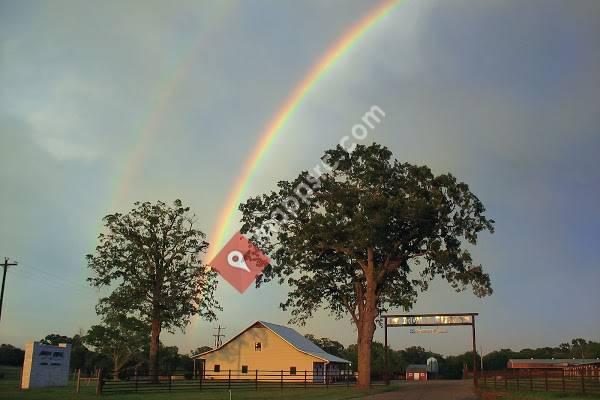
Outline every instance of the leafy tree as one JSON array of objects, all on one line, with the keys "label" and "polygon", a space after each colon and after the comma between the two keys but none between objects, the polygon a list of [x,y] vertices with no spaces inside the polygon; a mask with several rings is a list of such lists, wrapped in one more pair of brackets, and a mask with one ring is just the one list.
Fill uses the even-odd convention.
[{"label": "leafy tree", "polygon": [[149,360],[150,375],[154,381],[158,381],[158,355],[161,330],[174,332],[177,328],[184,331],[192,315],[199,315],[209,320],[213,319],[219,306],[213,296],[216,285],[215,273],[202,264],[200,256],[208,247],[204,233],[195,228],[194,218],[180,200],[176,200],[171,207],[160,201],[154,204],[135,202],[135,208],[126,214],[117,213],[108,215],[104,218],[106,231],[100,234],[95,254],[87,255],[88,266],[95,275],[87,280],[95,287],[109,286],[114,289],[110,295],[101,299],[96,308],[99,315],[122,314],[136,319],[147,325],[151,333]]},{"label": "leafy tree", "polygon": [[148,327],[137,319],[118,314],[106,317],[102,325],[95,325],[90,328],[85,338],[86,343],[94,347],[97,351],[110,357],[112,361],[112,368],[115,380],[119,378],[120,372],[125,365],[132,361],[140,360],[144,350],[144,346],[148,343],[149,335],[149,331]]},{"label": "leafy tree", "polygon": [[508,361],[512,358],[516,358],[515,354],[512,350],[508,349],[500,349],[502,350],[493,351],[485,355],[483,361],[485,370],[503,370],[507,368]]},{"label": "leafy tree", "polygon": [[60,344],[70,344],[74,343],[72,338],[67,336],[54,333],[53,334],[49,334],[44,337],[44,338],[40,340],[40,343],[48,345],[58,346]]},{"label": "leafy tree", "polygon": [[568,343],[561,343],[559,346],[559,350],[561,354],[561,357],[566,358],[570,358],[572,353],[572,349],[570,344]]},{"label": "leafy tree", "polygon": [[575,352],[577,355],[577,357],[584,359],[586,358],[585,351],[586,348],[588,343],[585,339],[581,338],[577,338],[572,340],[572,347]]},{"label": "leafy tree", "polygon": [[188,355],[183,355],[181,354],[177,357],[179,357],[178,368],[183,370],[184,372],[188,373],[193,371],[194,369],[194,360]]},{"label": "leafy tree", "polygon": [[[372,343],[371,358],[371,370],[370,374],[372,379],[381,379],[384,377],[385,369],[385,359],[384,355],[385,351],[384,345],[379,342],[375,341]],[[401,352],[388,349],[388,362],[389,370],[394,374],[399,374],[405,367],[407,363],[401,359]],[[355,344],[351,344],[346,350],[346,359],[352,362],[352,365],[357,365],[358,359],[358,346]]]},{"label": "leafy tree", "polygon": [[419,290],[424,290],[435,276],[444,277],[458,292],[470,285],[477,297],[491,294],[490,280],[480,265],[475,265],[469,251],[463,248],[463,241],[475,246],[480,231],[493,231],[493,221],[486,218],[484,206],[465,183],[458,182],[451,174],[434,175],[429,168],[395,161],[387,148],[374,144],[370,146],[358,145],[351,154],[340,146],[324,153],[329,169],[318,178],[304,171],[295,180],[278,182],[279,190],[252,198],[240,206],[243,224],[242,231],[274,260],[259,279],[258,284],[275,279],[291,287],[287,300],[281,306],[292,311],[292,322],[302,323],[318,309],[324,307],[338,319],[349,313],[357,329],[359,387],[370,386],[371,344],[379,315],[390,307],[410,308],[416,299]]},{"label": "leafy tree", "polygon": [[322,349],[328,353],[340,357],[345,357],[345,352],[344,345],[337,341],[327,338],[316,338],[313,334],[308,334],[304,336]]},{"label": "leafy tree", "polygon": [[412,346],[400,351],[401,356],[402,360],[407,364],[405,365],[412,364],[425,364],[427,359],[429,358],[429,354],[423,347],[417,346]]},{"label": "leafy tree", "polygon": [[209,346],[202,346],[195,349],[190,352],[192,356],[204,353],[213,349]]},{"label": "leafy tree", "polygon": [[72,337],[67,336],[54,333],[46,335],[40,342],[46,344],[56,346],[62,343],[71,344],[70,368],[73,370],[81,369],[85,369],[86,364],[86,360],[90,355],[90,351],[84,344],[83,336],[80,331],[80,334],[76,334]]},{"label": "leafy tree", "polygon": [[179,365],[180,361],[180,357],[177,346],[160,346],[160,369],[168,374],[176,371]]},{"label": "leafy tree", "polygon": [[9,344],[0,344],[0,365],[19,366],[23,365],[25,351],[21,349],[13,346]]}]

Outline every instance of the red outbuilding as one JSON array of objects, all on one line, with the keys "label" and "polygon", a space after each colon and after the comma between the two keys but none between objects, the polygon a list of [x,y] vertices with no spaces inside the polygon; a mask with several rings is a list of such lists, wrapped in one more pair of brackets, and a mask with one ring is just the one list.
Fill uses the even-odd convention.
[{"label": "red outbuilding", "polygon": [[427,369],[427,365],[423,364],[412,364],[407,366],[406,371],[406,380],[417,381],[427,381],[428,377]]}]

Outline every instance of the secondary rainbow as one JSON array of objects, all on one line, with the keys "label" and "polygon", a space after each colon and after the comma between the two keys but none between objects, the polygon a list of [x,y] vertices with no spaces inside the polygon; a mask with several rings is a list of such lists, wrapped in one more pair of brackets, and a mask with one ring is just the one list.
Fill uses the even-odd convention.
[{"label": "secondary rainbow", "polygon": [[209,237],[211,244],[207,258],[210,262],[227,238],[225,237],[231,224],[232,220],[245,192],[251,178],[262,158],[295,111],[309,92],[330,69],[334,66],[337,61],[355,45],[364,34],[393,9],[400,0],[386,0],[374,8],[343,35],[319,60],[302,80],[293,90],[287,99],[267,125],[253,151],[244,164],[241,174],[229,194],[223,207],[220,212],[214,229]]}]

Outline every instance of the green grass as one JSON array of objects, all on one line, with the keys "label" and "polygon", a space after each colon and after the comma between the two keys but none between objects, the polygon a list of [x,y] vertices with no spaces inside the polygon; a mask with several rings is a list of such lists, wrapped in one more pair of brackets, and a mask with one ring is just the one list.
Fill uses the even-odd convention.
[{"label": "green grass", "polygon": [[[354,399],[387,391],[398,390],[397,385],[388,387],[379,387],[369,390],[359,390],[352,388],[334,388],[284,389],[236,390],[232,390],[232,400],[286,399],[321,400],[319,399],[336,400]],[[94,393],[95,387],[82,385],[80,394],[76,394],[73,387],[34,389],[19,391],[17,381],[2,381],[0,383],[0,399],[25,400],[98,400]],[[171,392],[135,394],[115,394],[105,395],[100,398],[108,400],[229,400],[229,391],[222,389],[214,389],[209,391],[201,391],[193,390],[181,392]]]},{"label": "green grass", "polygon": [[[526,391],[513,391],[505,392],[483,391],[481,398],[483,399],[506,400],[535,400],[552,399],[575,400],[589,400],[600,399],[600,395],[596,394],[588,394],[588,395],[568,393],[552,392]],[[498,396],[494,395],[498,392]]]},{"label": "green grass", "polygon": [[20,375],[20,368],[18,367],[0,365],[0,374],[4,375],[4,379],[11,380],[18,380]]}]

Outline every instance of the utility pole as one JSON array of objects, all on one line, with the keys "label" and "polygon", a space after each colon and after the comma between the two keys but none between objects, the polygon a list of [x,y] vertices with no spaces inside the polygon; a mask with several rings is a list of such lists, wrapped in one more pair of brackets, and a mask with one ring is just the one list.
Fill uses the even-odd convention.
[{"label": "utility pole", "polygon": [[218,327],[213,329],[217,329],[217,334],[214,334],[213,337],[215,338],[214,347],[216,349],[220,347],[221,347],[222,343],[221,337],[222,339],[225,335],[221,333],[222,329],[224,332],[225,328],[226,327],[221,327],[219,324]]},{"label": "utility pole", "polygon": [[9,262],[9,258],[5,257],[4,263],[2,264],[1,264],[3,268],[3,276],[1,289],[0,296],[0,318],[1,320],[2,308],[4,294],[5,284],[6,277],[8,266],[15,266],[19,263],[15,262]]}]

